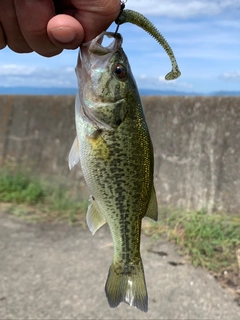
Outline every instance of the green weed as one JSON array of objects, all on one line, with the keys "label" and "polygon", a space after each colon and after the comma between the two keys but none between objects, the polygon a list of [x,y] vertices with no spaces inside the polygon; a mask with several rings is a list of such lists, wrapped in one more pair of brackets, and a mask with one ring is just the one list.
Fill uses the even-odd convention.
[{"label": "green weed", "polygon": [[[181,253],[188,256],[194,266],[201,266],[206,269],[218,273],[228,269],[237,270],[236,249],[240,247],[240,217],[222,214],[219,213],[210,215],[204,210],[192,212],[187,212],[179,210],[167,210],[161,209],[159,215],[159,222],[145,225],[144,232],[152,236],[156,239],[159,236],[166,235],[178,245]],[[66,188],[58,184],[48,184],[29,174],[14,170],[0,170],[0,203],[12,203],[7,207],[7,211],[19,217],[33,221],[67,221],[72,224],[80,223],[85,227],[85,214],[87,207],[87,202],[75,201],[70,197]]]},{"label": "green weed", "polygon": [[35,179],[31,177],[31,178],[27,176],[20,172],[14,174],[10,172],[2,171],[4,172],[0,172],[0,202],[7,202],[24,203],[33,204],[38,202],[42,200],[45,195],[45,191],[42,185]]},{"label": "green weed", "polygon": [[166,210],[162,210],[159,215],[159,221],[150,225],[145,231],[147,234],[154,235],[152,234],[166,235],[178,245],[181,253],[188,256],[194,266],[201,266],[206,269],[215,272],[220,272],[229,268],[237,269],[236,250],[240,245],[240,217],[232,216],[228,216],[224,214],[216,214],[208,215],[205,211],[187,212],[178,210],[172,211]]},{"label": "green weed", "polygon": [[59,184],[53,183],[49,184],[25,172],[4,169],[6,170],[0,170],[0,203],[11,203],[12,205],[7,207],[7,211],[10,212],[19,217],[25,218],[32,221],[68,221],[71,223],[81,222],[83,225],[83,212],[86,212],[86,202],[78,201],[73,200],[68,194],[68,190]]}]

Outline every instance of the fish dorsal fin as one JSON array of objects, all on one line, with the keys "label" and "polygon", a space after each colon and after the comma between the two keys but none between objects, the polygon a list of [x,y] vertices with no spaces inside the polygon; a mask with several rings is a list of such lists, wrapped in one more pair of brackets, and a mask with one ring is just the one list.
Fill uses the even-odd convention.
[{"label": "fish dorsal fin", "polygon": [[79,162],[80,158],[79,149],[79,145],[77,137],[76,137],[71,148],[68,159],[68,162],[70,170]]},{"label": "fish dorsal fin", "polygon": [[148,217],[156,221],[158,220],[158,206],[156,196],[155,189],[153,185],[151,195],[149,203],[148,208],[146,215],[146,217]]},{"label": "fish dorsal fin", "polygon": [[88,208],[86,219],[89,230],[94,234],[100,227],[106,223],[106,221],[99,208],[96,202],[92,196],[91,195],[89,200],[90,202]]}]

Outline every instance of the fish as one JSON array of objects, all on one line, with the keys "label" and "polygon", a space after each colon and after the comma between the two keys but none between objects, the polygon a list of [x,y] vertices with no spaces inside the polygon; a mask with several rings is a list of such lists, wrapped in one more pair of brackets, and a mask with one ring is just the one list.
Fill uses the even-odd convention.
[{"label": "fish", "polygon": [[[103,224],[107,223],[112,236],[114,249],[113,261],[109,269],[105,290],[109,305],[113,308],[124,302],[144,312],[148,312],[148,296],[140,250],[141,227],[142,219],[147,216],[157,222],[158,216],[158,207],[153,179],[154,169],[154,160],[153,147],[137,86],[126,55],[122,47],[123,39],[118,30],[120,25],[129,22],[140,27],[151,35],[163,48],[170,58],[172,69],[165,77],[166,81],[178,78],[181,74],[173,52],[167,41],[152,23],[144,15],[132,10],[124,10],[126,2],[121,2],[120,13],[116,20],[117,28],[115,32],[104,32],[91,41],[82,44],[79,53],[76,71],[79,88],[75,102],[75,118],[77,134],[69,154],[69,168],[71,169],[80,161],[84,177],[91,194],[86,217],[87,224],[93,235]],[[103,45],[105,38],[113,39],[109,45]]]},{"label": "fish", "polygon": [[[120,33],[103,32],[93,40],[82,45],[79,53],[76,71],[79,87],[75,103],[75,118],[77,135],[75,139],[69,155],[69,164],[70,170],[80,161],[84,178],[91,194],[86,217],[87,224],[93,235],[103,224],[107,223],[111,233],[114,249],[113,260],[108,273],[105,290],[109,305],[113,308],[124,302],[144,312],[148,312],[148,296],[140,250],[141,228],[142,218],[147,217],[157,221],[158,215],[158,207],[153,179],[154,169],[154,161],[153,146],[144,114],[141,100],[135,80],[127,57],[122,47],[123,38]],[[104,46],[104,41],[109,38],[112,42]]]}]

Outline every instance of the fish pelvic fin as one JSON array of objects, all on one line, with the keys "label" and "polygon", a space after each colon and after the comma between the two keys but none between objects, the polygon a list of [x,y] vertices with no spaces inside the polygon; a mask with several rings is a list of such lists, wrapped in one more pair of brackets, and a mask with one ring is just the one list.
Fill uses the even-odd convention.
[{"label": "fish pelvic fin", "polygon": [[103,225],[106,223],[106,220],[102,214],[93,196],[90,196],[88,209],[86,219],[89,229],[92,233],[93,234]]},{"label": "fish pelvic fin", "polygon": [[120,265],[113,263],[110,267],[107,280],[105,287],[106,297],[107,295],[108,302],[111,308],[115,308],[122,302],[124,302],[131,306],[133,306],[144,312],[148,312],[148,296],[146,286],[142,261],[140,260],[139,264],[126,266],[124,268]]}]

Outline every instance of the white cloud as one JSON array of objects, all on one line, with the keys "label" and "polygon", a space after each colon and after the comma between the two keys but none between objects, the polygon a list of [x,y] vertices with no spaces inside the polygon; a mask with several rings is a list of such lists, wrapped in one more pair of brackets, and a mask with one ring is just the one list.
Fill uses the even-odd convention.
[{"label": "white cloud", "polygon": [[222,79],[230,81],[232,80],[233,81],[240,81],[240,71],[236,71],[234,72],[226,72],[220,75],[219,76],[220,79]]},{"label": "white cloud", "polygon": [[5,64],[5,65],[0,66],[0,86],[20,86],[43,87],[77,87],[77,82],[74,70],[74,68],[67,67],[59,68],[55,68],[36,66],[38,67],[26,65]]},{"label": "white cloud", "polygon": [[[5,87],[17,86],[38,87],[54,87],[77,88],[77,81],[75,73],[73,68],[69,67],[59,68],[50,68],[38,66],[37,67],[33,66],[9,64],[4,65],[0,66],[0,86]],[[174,90],[189,90],[193,87],[189,84],[176,80],[170,81],[166,81],[163,75],[157,76],[152,76],[148,73],[144,73],[135,77],[139,88],[145,88],[165,90],[167,89]]]},{"label": "white cloud", "polygon": [[139,88],[157,89],[160,90],[189,90],[193,88],[191,84],[184,82],[177,80],[179,79],[169,81],[165,80],[165,77],[161,75],[159,76],[150,76],[146,74],[142,74],[140,75],[135,77],[137,83]]},{"label": "white cloud", "polygon": [[6,65],[0,65],[0,76],[15,75],[29,75],[33,74],[36,70],[36,67],[24,65],[8,64],[4,64]]},{"label": "white cloud", "polygon": [[187,18],[202,15],[215,15],[220,14],[228,10],[233,10],[240,9],[240,4],[239,0],[186,0],[182,1],[178,0],[129,0],[126,4],[126,8],[135,10],[144,14],[165,16],[172,17]]}]

